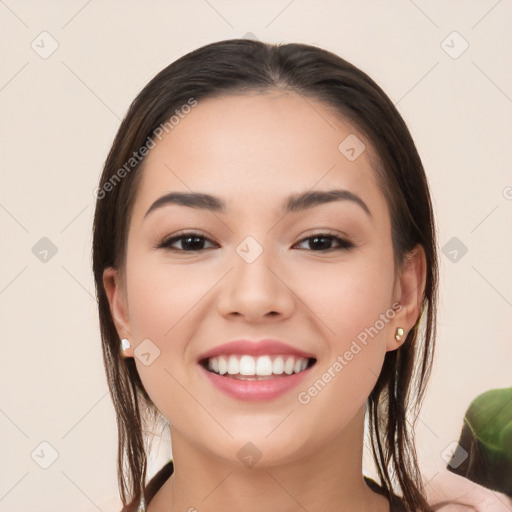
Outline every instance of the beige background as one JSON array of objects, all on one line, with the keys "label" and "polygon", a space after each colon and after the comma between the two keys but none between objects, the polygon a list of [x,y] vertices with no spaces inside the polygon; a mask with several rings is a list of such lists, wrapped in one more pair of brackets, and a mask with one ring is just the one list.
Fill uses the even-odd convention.
[{"label": "beige background", "polygon": [[[466,406],[483,390],[511,385],[512,236],[512,152],[511,1],[497,0],[432,2],[424,1],[233,1],[219,0],[165,1],[30,1],[0,0],[0,107],[1,153],[0,221],[2,244],[0,274],[1,384],[0,391],[0,511],[7,512],[120,510],[115,469],[116,426],[102,365],[90,256],[93,191],[118,124],[136,93],[161,69],[186,52],[213,41],[253,34],[259,39],[274,42],[306,42],[332,50],[369,73],[389,93],[411,130],[430,178],[437,216],[441,249],[455,236],[469,251],[454,263],[441,252],[441,292],[437,362],[418,428],[418,447],[424,471],[431,477],[445,465],[441,454],[458,436]],[[42,263],[32,249],[45,236],[58,248]],[[165,439],[151,459],[151,475],[159,469],[170,453]],[[52,449],[59,455],[46,470],[39,465],[51,462]],[[467,41],[469,48],[454,59]],[[59,47],[49,56],[53,44]]]}]

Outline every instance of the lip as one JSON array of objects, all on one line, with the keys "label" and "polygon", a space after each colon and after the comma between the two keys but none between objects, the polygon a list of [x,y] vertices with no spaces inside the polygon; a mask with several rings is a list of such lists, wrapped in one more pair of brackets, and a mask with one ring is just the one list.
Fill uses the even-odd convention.
[{"label": "lip", "polygon": [[313,365],[304,370],[299,373],[290,375],[277,375],[271,379],[263,380],[240,380],[230,377],[225,377],[209,371],[201,365],[199,365],[201,370],[215,387],[227,395],[233,398],[245,401],[260,401],[271,400],[283,394],[297,386],[309,375]]},{"label": "lip", "polygon": [[215,347],[205,352],[198,357],[197,361],[201,370],[215,387],[227,395],[233,398],[246,401],[261,401],[274,399],[299,385],[309,374],[313,365],[298,373],[290,375],[284,374],[275,376],[269,379],[261,380],[243,380],[219,375],[208,370],[203,363],[207,359],[222,355],[249,355],[253,356],[268,355],[289,355],[316,360],[315,355],[298,349],[288,344],[272,339],[265,339],[257,341],[252,341],[243,339],[229,342]]},{"label": "lip", "polygon": [[288,344],[272,339],[265,339],[257,341],[252,341],[244,339],[239,339],[215,347],[200,355],[197,360],[198,363],[206,359],[222,355],[243,355],[245,354],[253,356],[268,355],[292,355],[305,358],[316,358],[314,354],[300,350]]}]

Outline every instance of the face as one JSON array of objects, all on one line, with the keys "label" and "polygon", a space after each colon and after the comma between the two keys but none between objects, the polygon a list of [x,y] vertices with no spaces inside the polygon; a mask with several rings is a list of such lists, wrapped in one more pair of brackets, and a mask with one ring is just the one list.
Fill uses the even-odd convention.
[{"label": "face", "polygon": [[[261,463],[272,465],[311,453],[343,432],[365,403],[378,377],[386,351],[396,349],[395,330],[400,325],[406,332],[415,322],[417,297],[406,303],[403,297],[418,285],[412,279],[395,277],[389,210],[370,163],[371,142],[321,103],[292,93],[274,92],[203,100],[147,155],[128,230],[126,267],[122,278],[109,268],[104,279],[119,335],[130,340],[139,374],[151,399],[171,424],[171,434],[223,460],[240,464],[238,451],[250,441],[261,452]],[[262,364],[247,346],[236,353],[255,356],[245,360],[249,374],[253,363],[263,369],[269,360],[273,372],[279,356],[285,365],[294,349],[312,358],[307,369],[289,377],[286,373],[261,380],[241,380],[208,372],[199,361],[201,356],[225,343],[242,339],[254,342],[271,339],[287,344],[288,348],[267,345]],[[156,200],[172,192],[209,194],[225,204],[223,209],[209,209]],[[333,201],[300,201],[287,211],[287,202],[303,193],[346,190]],[[367,148],[354,160],[352,151],[339,143],[355,135]],[[404,305],[395,311],[392,304],[402,301]]]}]

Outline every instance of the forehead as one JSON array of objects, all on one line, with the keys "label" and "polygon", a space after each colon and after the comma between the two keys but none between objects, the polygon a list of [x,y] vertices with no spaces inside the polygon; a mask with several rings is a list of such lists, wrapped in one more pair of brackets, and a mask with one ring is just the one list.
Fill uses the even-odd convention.
[{"label": "forehead", "polygon": [[[369,141],[348,122],[323,103],[292,92],[275,91],[262,94],[229,95],[201,100],[188,114],[180,116],[179,122],[156,145],[146,157],[138,190],[135,208],[142,215],[153,201],[164,193],[174,190],[185,191],[212,192],[226,199],[228,207],[248,207],[247,201],[268,205],[275,200],[280,205],[283,196],[312,189],[325,190],[335,188],[343,188],[364,196],[366,202],[382,204],[383,200],[371,164],[375,157]],[[357,158],[353,158],[354,152],[345,153],[353,147]]]}]

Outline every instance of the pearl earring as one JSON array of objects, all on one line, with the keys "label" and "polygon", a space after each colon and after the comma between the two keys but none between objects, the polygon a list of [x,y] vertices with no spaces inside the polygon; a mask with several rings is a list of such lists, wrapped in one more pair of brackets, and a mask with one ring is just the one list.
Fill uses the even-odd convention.
[{"label": "pearl earring", "polygon": [[404,335],[404,331],[403,328],[399,327],[396,329],[395,336],[396,341],[400,341],[403,335]]},{"label": "pearl earring", "polygon": [[128,339],[125,338],[121,340],[121,343],[122,351],[125,351],[131,347],[131,345]]}]

